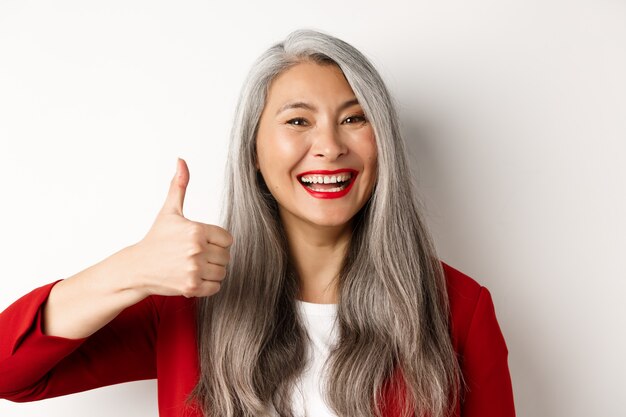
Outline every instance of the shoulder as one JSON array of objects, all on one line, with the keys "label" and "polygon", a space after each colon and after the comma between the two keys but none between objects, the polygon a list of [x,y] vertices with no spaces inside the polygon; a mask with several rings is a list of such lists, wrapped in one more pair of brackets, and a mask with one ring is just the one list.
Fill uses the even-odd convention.
[{"label": "shoulder", "polygon": [[448,293],[451,305],[453,303],[457,306],[465,306],[477,300],[483,287],[476,280],[446,263],[441,261],[445,276]]},{"label": "shoulder", "polygon": [[463,400],[460,414],[476,416],[515,416],[512,387],[508,364],[508,349],[496,317],[494,305],[489,291],[475,280],[456,269],[442,262],[447,285],[451,319],[451,334],[454,348],[457,353],[462,374],[463,388]]},{"label": "shoulder", "polygon": [[473,278],[453,267],[441,261],[446,281],[447,293],[449,301],[451,324],[451,335],[455,349],[460,353],[464,351],[470,331],[474,332],[484,325],[495,321],[495,312],[491,296],[487,288],[482,285]]}]

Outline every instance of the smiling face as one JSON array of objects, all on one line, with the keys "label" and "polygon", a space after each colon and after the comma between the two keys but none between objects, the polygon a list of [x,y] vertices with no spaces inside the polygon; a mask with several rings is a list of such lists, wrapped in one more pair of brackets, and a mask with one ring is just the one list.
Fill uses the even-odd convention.
[{"label": "smiling face", "polygon": [[336,65],[321,65],[310,62],[302,62],[290,68],[274,79],[270,86],[264,110],[261,115],[256,141],[257,165],[270,191],[278,203],[281,217],[286,227],[294,226],[301,222],[321,227],[346,225],[368,200],[375,184],[377,151],[373,130],[344,75]]}]

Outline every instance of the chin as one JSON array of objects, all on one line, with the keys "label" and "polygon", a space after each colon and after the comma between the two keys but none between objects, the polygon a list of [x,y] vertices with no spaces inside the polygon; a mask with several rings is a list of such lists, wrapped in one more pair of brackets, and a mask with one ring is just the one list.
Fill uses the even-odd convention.
[{"label": "chin", "polygon": [[310,223],[316,226],[323,227],[339,227],[347,225],[350,221],[350,218],[343,216],[338,217],[334,217],[324,216],[326,217],[312,218],[307,219]]}]

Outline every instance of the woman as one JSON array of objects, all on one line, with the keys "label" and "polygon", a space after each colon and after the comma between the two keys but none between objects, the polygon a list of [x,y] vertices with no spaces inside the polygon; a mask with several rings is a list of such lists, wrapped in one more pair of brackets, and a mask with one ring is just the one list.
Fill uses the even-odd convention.
[{"label": "woman", "polygon": [[0,396],[15,401],[31,401],[132,380],[158,378],[160,416],[258,416],[262,415],[357,416],[514,416],[513,401],[505,343],[498,326],[489,292],[470,278],[438,260],[428,232],[418,212],[392,99],[376,70],[358,50],[338,39],[316,31],[300,30],[269,49],[255,63],[243,87],[234,122],[228,161],[225,228],[185,220],[182,209],[190,172],[180,159],[166,202],[145,239],[70,278],[48,284],[21,298],[0,315]]}]

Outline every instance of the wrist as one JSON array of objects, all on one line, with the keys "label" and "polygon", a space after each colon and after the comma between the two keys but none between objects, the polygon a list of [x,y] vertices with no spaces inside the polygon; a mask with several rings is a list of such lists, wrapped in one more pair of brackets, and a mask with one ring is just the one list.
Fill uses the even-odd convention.
[{"label": "wrist", "polygon": [[111,275],[116,277],[117,281],[116,290],[122,293],[126,293],[137,302],[145,298],[150,295],[144,278],[140,269],[141,261],[137,249],[137,244],[133,244],[120,250],[112,255],[107,261],[110,261],[111,269]]}]

